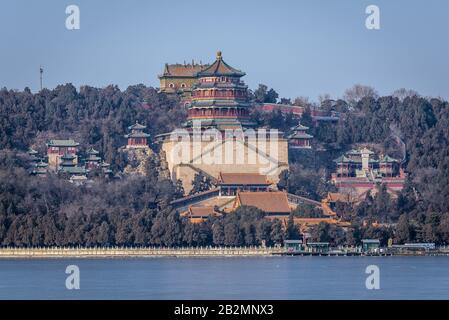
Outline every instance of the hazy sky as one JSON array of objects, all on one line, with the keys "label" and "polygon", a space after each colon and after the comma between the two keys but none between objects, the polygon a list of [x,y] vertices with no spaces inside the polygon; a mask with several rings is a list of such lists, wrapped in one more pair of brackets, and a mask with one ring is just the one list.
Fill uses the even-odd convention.
[{"label": "hazy sky", "polygon": [[[100,87],[115,83],[123,90],[129,85],[141,83],[151,86],[158,86],[158,76],[166,62],[171,63],[189,61],[213,62],[217,50],[222,50],[225,62],[248,73],[243,80],[253,89],[261,82],[276,89],[281,97],[309,96],[314,101],[319,94],[326,93],[339,98],[345,89],[356,83],[371,85],[382,94],[388,94],[398,88],[404,87],[416,90],[423,95],[449,97],[449,0],[414,1],[408,0],[285,1],[211,0],[169,1],[53,0],[28,1],[18,0],[0,0],[0,87],[22,89],[27,86],[36,91],[39,86],[39,64],[44,66],[44,86],[52,88],[59,84],[70,82],[77,86],[85,84]],[[65,28],[66,7],[72,4],[78,5],[81,13],[81,29],[69,31]],[[380,7],[380,30],[368,30],[365,26],[365,9],[370,3]]]}]

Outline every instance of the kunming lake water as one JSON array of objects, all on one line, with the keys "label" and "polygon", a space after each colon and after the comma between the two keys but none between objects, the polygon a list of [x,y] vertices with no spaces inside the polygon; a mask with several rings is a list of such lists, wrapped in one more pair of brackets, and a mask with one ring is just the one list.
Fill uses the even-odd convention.
[{"label": "kunming lake water", "polygon": [[[0,299],[6,299],[449,299],[449,257],[284,257],[220,258],[150,258],[106,259],[16,259],[0,260]],[[380,271],[380,290],[366,290],[365,282],[369,275],[364,272],[369,265],[377,265]],[[77,265],[80,271],[80,290],[68,290],[65,283],[68,276],[65,272],[68,265]]]}]

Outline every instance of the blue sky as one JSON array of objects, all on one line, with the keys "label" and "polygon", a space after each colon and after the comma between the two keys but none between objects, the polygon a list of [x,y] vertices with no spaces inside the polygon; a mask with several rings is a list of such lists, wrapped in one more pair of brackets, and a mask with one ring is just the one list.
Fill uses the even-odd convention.
[{"label": "blue sky", "polygon": [[[211,1],[195,0],[146,1],[140,0],[117,1],[105,0],[42,0],[38,1],[0,0],[0,86],[21,90],[28,85],[35,92],[39,86],[39,64],[45,66],[44,85],[51,88],[69,81],[78,87],[84,84],[100,87],[115,83],[123,90],[129,85],[141,83],[150,86],[158,86],[157,74],[161,73],[164,63],[192,61],[213,62],[216,50],[222,50],[225,62],[248,73],[243,79],[252,89],[263,83],[276,89],[281,97],[307,96],[316,101],[318,94],[329,93],[333,97],[341,97],[345,89],[357,83],[372,85],[383,95],[402,87],[413,89],[425,96],[441,96],[449,99],[449,18],[449,1],[443,0],[413,1],[407,0],[286,1],[242,0]],[[81,12],[81,29],[70,31],[65,28],[65,7],[72,4],[78,5]],[[369,30],[365,28],[365,8],[371,4],[379,5],[381,30]]]}]

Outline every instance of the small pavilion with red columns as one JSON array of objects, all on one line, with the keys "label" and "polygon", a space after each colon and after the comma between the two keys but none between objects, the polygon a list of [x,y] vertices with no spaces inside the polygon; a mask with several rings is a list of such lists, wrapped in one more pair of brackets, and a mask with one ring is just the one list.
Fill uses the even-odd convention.
[{"label": "small pavilion with red columns", "polygon": [[136,123],[128,127],[128,128],[131,132],[124,137],[128,139],[128,140],[126,148],[132,148],[136,149],[141,148],[148,148],[148,144],[147,140],[150,136],[151,135],[145,133],[146,126],[139,124],[136,120]]}]

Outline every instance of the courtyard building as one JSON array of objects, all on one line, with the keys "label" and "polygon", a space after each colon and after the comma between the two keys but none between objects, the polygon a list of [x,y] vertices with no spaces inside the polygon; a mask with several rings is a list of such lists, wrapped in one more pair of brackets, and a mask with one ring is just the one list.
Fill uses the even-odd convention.
[{"label": "courtyard building", "polygon": [[334,160],[336,166],[336,170],[332,175],[332,181],[338,189],[340,193],[344,193],[351,194],[352,198],[357,198],[362,199],[367,192],[370,191],[376,193],[378,185],[385,184],[388,192],[395,196],[397,192],[401,191],[404,185],[406,176],[404,170],[400,161],[387,155],[376,156],[374,152],[365,147],[357,149],[352,149]]}]

